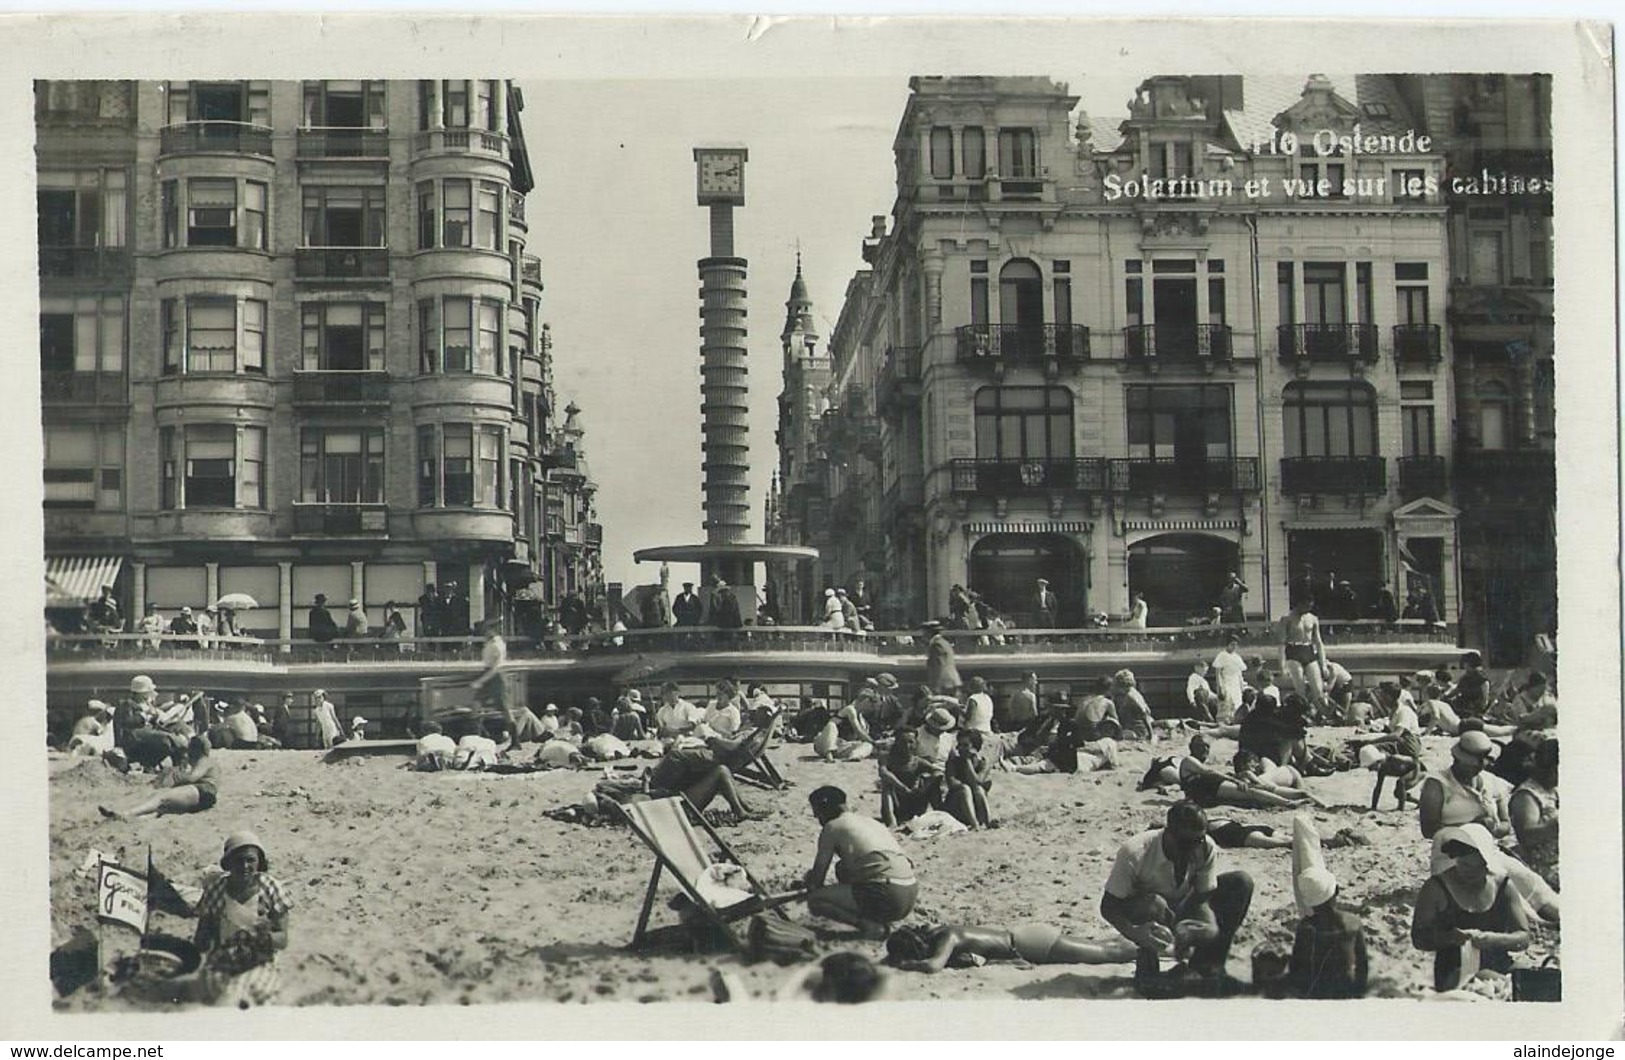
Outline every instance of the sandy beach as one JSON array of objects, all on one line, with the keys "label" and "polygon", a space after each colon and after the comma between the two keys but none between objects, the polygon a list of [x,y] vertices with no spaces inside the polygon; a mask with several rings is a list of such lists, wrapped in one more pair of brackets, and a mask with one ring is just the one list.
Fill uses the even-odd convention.
[{"label": "sandy beach", "polygon": [[[50,868],[53,947],[94,926],[95,877],[75,872],[93,848],[144,866],[149,845],[158,868],[180,884],[199,887],[214,873],[225,833],[244,826],[257,831],[293,906],[291,942],[282,960],[282,1003],[298,1005],[479,1004],[508,1001],[710,1001],[710,969],[735,969],[753,992],[772,991],[788,974],[773,964],[740,965],[733,956],[666,953],[641,958],[626,950],[654,860],[624,828],[567,825],[542,816],[544,811],[588,799],[599,770],[509,775],[411,772],[397,755],[324,763],[316,751],[234,752],[217,752],[224,770],[219,806],[201,814],[120,822],[102,819],[96,805],[131,801],[150,790],[150,778],[52,754],[50,769]],[[1030,777],[996,774],[991,800],[1001,828],[903,843],[918,868],[922,892],[912,921],[1004,925],[1032,920],[1057,924],[1069,933],[1103,939],[1113,934],[1097,912],[1101,889],[1120,841],[1159,822],[1172,797],[1134,791],[1153,751],[1172,753],[1166,746],[1126,745],[1117,771]],[[1314,815],[1324,837],[1348,828],[1367,842],[1326,851],[1344,906],[1362,914],[1370,948],[1372,996],[1424,997],[1431,989],[1431,955],[1412,949],[1408,936],[1412,899],[1426,872],[1427,851],[1412,809],[1367,812],[1371,774],[1357,770],[1309,782],[1331,809]],[[818,826],[806,806],[806,793],[822,782],[842,785],[863,812],[878,812],[874,763],[820,764],[806,745],[786,744],[771,754],[793,786],[783,791],[746,791],[771,817],[722,830],[752,871],[773,887],[794,881],[810,865]],[[892,999],[1028,999],[1130,996],[1130,966],[1038,967],[1013,962],[939,974],[893,973]],[[1288,850],[1221,850],[1221,866],[1245,868],[1256,881],[1254,905],[1231,954],[1230,974],[1249,979],[1248,954],[1263,940],[1290,942],[1293,910]],[[132,1012],[139,1003],[83,988],[55,1002],[64,1011]],[[849,947],[880,958],[882,947],[827,924],[826,952]],[[1227,815],[1290,832],[1290,812],[1237,810]],[[190,936],[193,922],[156,913],[155,929]],[[1450,740],[1427,738],[1427,765],[1444,763]],[[1310,742],[1334,745],[1348,730],[1316,729]],[[1213,760],[1227,764],[1235,744],[1220,739]],[[1537,940],[1537,952],[1556,944],[1549,934]],[[654,923],[672,922],[661,902]]]}]

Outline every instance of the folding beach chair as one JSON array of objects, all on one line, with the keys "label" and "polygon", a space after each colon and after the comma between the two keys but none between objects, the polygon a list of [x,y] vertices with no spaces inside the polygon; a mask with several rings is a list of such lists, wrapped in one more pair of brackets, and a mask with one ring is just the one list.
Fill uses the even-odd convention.
[{"label": "folding beach chair", "polygon": [[[656,861],[630,947],[635,950],[644,950],[652,934],[648,925],[662,871],[668,871],[695,908],[737,952],[745,946],[732,924],[747,917],[770,910],[783,919],[790,919],[781,907],[806,897],[805,889],[773,896],[745,867],[736,854],[684,796],[678,796],[619,805],[630,829],[655,854]],[[724,860],[740,866],[751,890],[740,900],[719,908],[702,893],[702,878],[716,861],[690,824],[690,813],[700,824]]]},{"label": "folding beach chair", "polygon": [[768,757],[765,751],[778,731],[783,715],[776,712],[767,725],[758,728],[737,751],[726,756],[721,764],[727,765],[736,779],[758,787],[776,790],[789,787],[789,782],[785,780]]}]

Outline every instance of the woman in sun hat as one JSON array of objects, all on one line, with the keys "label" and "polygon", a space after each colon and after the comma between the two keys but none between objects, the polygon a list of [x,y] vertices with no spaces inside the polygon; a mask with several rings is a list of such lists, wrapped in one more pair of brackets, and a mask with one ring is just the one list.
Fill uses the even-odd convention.
[{"label": "woman in sun hat", "polygon": [[227,874],[210,881],[198,903],[198,925],[193,941],[205,959],[198,986],[203,1000],[245,1008],[274,1001],[279,985],[275,957],[289,942],[289,905],[279,881],[270,875],[263,845],[252,831],[238,830],[226,838],[220,864]]},{"label": "woman in sun hat", "polygon": [[1511,953],[1528,947],[1530,938],[1526,907],[1509,879],[1507,863],[1492,834],[1479,823],[1443,827],[1434,835],[1429,878],[1422,886],[1416,899],[1411,930],[1413,946],[1435,952],[1434,984],[1437,991],[1450,991],[1465,985],[1481,970],[1504,972],[1511,970]]}]

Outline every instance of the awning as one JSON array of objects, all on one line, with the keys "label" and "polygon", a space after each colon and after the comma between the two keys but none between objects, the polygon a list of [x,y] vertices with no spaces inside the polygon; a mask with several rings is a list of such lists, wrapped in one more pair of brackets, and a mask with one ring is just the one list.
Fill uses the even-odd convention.
[{"label": "awning", "polygon": [[103,586],[115,584],[122,566],[122,556],[61,556],[46,558],[46,607],[79,607],[99,597]]}]

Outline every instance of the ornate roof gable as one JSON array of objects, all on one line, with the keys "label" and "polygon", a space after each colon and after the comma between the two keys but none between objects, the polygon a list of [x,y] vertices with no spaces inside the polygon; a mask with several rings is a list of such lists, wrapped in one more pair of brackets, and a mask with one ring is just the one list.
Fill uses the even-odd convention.
[{"label": "ornate roof gable", "polygon": [[1354,105],[1337,94],[1331,81],[1323,75],[1316,74],[1310,76],[1305,84],[1300,101],[1274,117],[1273,123],[1277,128],[1288,131],[1331,129],[1341,132],[1348,131],[1360,118],[1360,113]]}]

